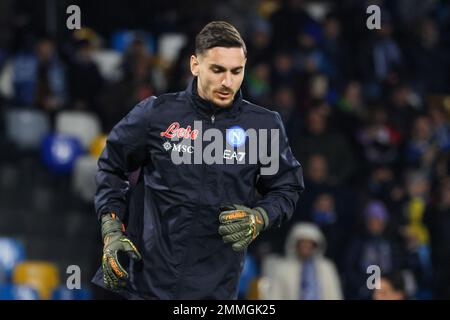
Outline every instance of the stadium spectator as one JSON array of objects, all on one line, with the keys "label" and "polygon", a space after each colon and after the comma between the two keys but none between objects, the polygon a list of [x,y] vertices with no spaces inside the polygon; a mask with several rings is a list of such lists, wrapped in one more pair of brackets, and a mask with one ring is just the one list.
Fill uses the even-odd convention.
[{"label": "stadium spectator", "polygon": [[297,158],[304,163],[305,163],[310,155],[315,154],[320,154],[324,156],[329,166],[329,170],[330,182],[336,184],[341,184],[347,182],[352,176],[355,170],[357,164],[354,160],[353,152],[349,143],[339,132],[331,132],[328,128],[328,118],[322,108],[312,108],[308,113],[306,117],[306,129],[293,145],[294,152]]},{"label": "stadium spectator", "polygon": [[373,289],[372,300],[406,300],[407,298],[406,288],[405,281],[401,273],[397,272],[392,274],[383,275],[380,280],[380,289]]},{"label": "stadium spectator", "polygon": [[1,94],[13,105],[18,106],[35,107],[52,112],[63,106],[66,101],[66,89],[65,68],[58,56],[54,41],[48,37],[41,37],[36,42],[33,50],[28,49],[27,46],[13,55],[11,59],[5,63],[2,73],[0,77],[2,85],[0,86]]},{"label": "stadium spectator", "polygon": [[92,43],[86,39],[82,39],[77,42],[75,51],[70,58],[69,71],[69,77],[71,101],[71,108],[82,110],[87,110],[99,113],[98,95],[104,87],[105,82],[96,64],[93,59],[93,52],[95,49]]},{"label": "stadium spectator", "polygon": [[293,226],[286,241],[286,257],[279,260],[269,278],[270,279],[271,287],[266,298],[271,299],[294,300],[338,300],[342,299],[340,279],[335,266],[333,262],[323,256],[326,245],[326,241],[320,230],[316,225],[309,223],[300,223]]},{"label": "stadium spectator", "polygon": [[438,196],[435,202],[428,207],[426,215],[427,224],[429,227],[431,246],[431,255],[433,271],[433,290],[434,294],[433,298],[438,299],[450,299],[450,270],[448,267],[450,264],[450,208],[450,178],[446,177],[440,184],[438,190]]},{"label": "stadium spectator", "polygon": [[378,266],[384,274],[396,271],[401,268],[403,260],[403,252],[400,246],[395,242],[393,237],[387,232],[387,225],[389,221],[389,213],[382,202],[374,200],[369,202],[364,211],[365,231],[351,239],[345,256],[344,267],[344,278],[346,298],[353,299],[370,299],[370,292],[366,285],[367,276],[367,268],[372,265]]}]

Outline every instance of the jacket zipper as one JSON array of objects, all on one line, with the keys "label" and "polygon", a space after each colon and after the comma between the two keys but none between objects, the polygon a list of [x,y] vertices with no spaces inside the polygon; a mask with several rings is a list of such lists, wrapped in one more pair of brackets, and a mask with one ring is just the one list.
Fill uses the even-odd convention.
[{"label": "jacket zipper", "polygon": [[215,108],[213,103],[209,102],[211,110],[212,110],[212,114],[210,118],[211,120],[211,124],[213,124],[214,126],[215,120],[215,115],[217,110]]}]

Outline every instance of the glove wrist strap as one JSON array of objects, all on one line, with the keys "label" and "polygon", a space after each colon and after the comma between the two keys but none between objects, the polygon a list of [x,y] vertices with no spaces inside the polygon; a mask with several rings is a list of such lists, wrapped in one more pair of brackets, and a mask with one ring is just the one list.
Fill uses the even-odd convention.
[{"label": "glove wrist strap", "polygon": [[115,233],[118,233],[123,234],[124,230],[124,226],[116,214],[112,213],[110,214],[106,214],[102,216],[101,230],[102,234],[102,239],[105,239],[105,236]]},{"label": "glove wrist strap", "polygon": [[263,208],[259,207],[257,207],[253,209],[259,212],[264,222],[264,225],[263,230],[266,230],[268,228],[269,224],[269,220],[268,216],[266,212]]}]

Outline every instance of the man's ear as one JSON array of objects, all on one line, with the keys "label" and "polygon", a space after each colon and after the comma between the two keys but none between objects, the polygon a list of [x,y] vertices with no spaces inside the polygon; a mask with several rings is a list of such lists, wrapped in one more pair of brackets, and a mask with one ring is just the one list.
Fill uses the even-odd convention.
[{"label": "man's ear", "polygon": [[195,76],[198,76],[199,72],[199,62],[197,56],[193,55],[191,55],[190,62],[191,73]]}]

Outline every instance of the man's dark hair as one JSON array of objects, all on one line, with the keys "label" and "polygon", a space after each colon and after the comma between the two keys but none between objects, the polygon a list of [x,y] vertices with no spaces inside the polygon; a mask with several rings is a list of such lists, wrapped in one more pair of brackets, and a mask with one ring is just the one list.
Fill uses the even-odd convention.
[{"label": "man's dark hair", "polygon": [[198,55],[204,53],[205,51],[214,47],[221,47],[232,48],[234,47],[243,48],[245,56],[247,56],[247,51],[245,43],[240,34],[235,27],[228,23],[223,21],[214,21],[207,24],[197,35],[195,41],[195,53]]}]

